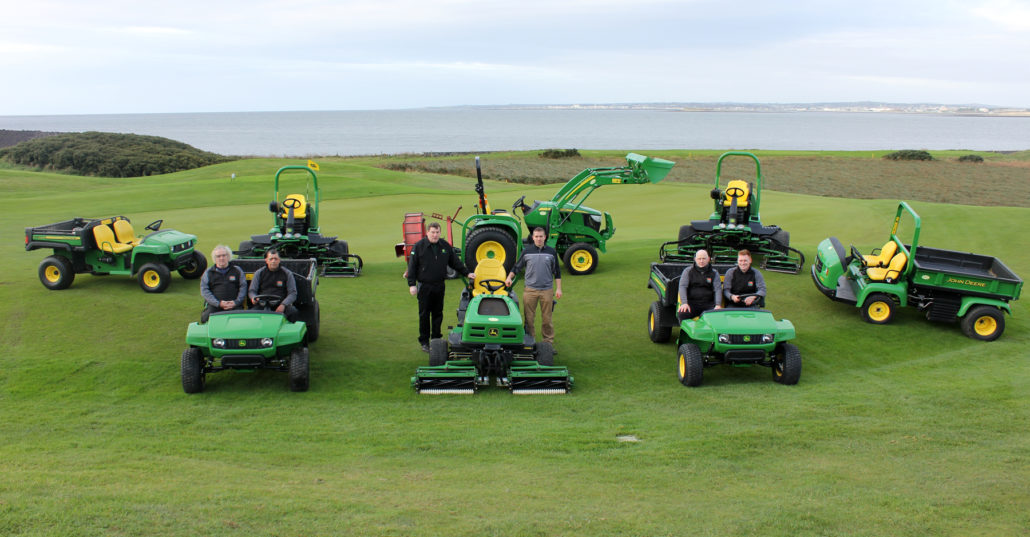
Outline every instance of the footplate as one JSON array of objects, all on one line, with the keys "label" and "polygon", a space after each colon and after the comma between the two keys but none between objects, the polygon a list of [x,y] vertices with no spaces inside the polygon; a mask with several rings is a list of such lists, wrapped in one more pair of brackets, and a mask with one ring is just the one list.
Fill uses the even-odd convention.
[{"label": "footplate", "polygon": [[411,378],[412,387],[420,394],[473,394],[478,390],[477,377],[477,372],[474,362],[466,360],[451,361],[441,366],[423,366],[417,368],[415,376]]},{"label": "footplate", "polygon": [[575,380],[569,375],[568,368],[561,366],[543,366],[532,360],[514,360],[508,370],[508,386],[512,394],[522,395],[567,394],[571,389]]}]

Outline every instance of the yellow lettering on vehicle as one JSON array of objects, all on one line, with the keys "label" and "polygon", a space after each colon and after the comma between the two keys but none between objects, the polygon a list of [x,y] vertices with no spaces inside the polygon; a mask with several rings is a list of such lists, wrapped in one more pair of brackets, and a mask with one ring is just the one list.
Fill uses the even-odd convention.
[{"label": "yellow lettering on vehicle", "polygon": [[946,283],[952,283],[964,285],[969,285],[983,287],[987,286],[987,282],[980,282],[967,279],[958,279],[949,277],[946,281]]}]

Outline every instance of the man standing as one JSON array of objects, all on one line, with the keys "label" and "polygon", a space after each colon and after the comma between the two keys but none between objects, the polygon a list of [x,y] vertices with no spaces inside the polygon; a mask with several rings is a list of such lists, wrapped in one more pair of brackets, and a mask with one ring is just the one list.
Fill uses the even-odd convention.
[{"label": "man standing", "polygon": [[706,310],[713,309],[719,309],[722,295],[719,274],[710,264],[710,258],[707,250],[701,249],[695,253],[694,264],[684,269],[680,277],[679,290],[680,305],[678,309],[677,317],[680,321],[697,317]]},{"label": "man standing", "polygon": [[730,268],[726,273],[723,288],[723,292],[731,307],[757,307],[764,308],[765,303],[766,289],[764,278],[760,272],[752,267],[752,259],[749,250],[743,249],[738,252],[737,266]]},{"label": "man standing", "polygon": [[557,251],[553,248],[545,245],[546,231],[541,227],[536,227],[532,233],[533,243],[525,248],[506,280],[506,286],[511,287],[516,274],[524,271],[524,288],[522,296],[522,308],[525,330],[528,336],[536,337],[534,324],[537,305],[540,305],[542,340],[554,344],[554,330],[552,322],[553,302],[563,296]]},{"label": "man standing", "polygon": [[253,305],[257,305],[256,297],[262,295],[274,295],[282,299],[274,311],[278,313],[283,313],[289,322],[296,322],[297,310],[293,305],[297,298],[297,290],[294,275],[287,269],[280,265],[281,259],[276,248],[269,248],[265,253],[264,259],[267,266],[257,270],[253,275],[248,294]]},{"label": "man standing", "polygon": [[448,266],[462,274],[467,274],[468,280],[474,280],[475,274],[468,271],[452,246],[440,237],[442,227],[436,222],[432,222],[427,225],[426,237],[417,242],[412,248],[406,274],[410,294],[418,297],[419,311],[419,334],[418,341],[422,350],[428,353],[430,340],[442,337],[441,330],[446,279]]},{"label": "man standing", "polygon": [[201,316],[201,322],[206,323],[210,314],[215,312],[242,309],[247,295],[247,284],[244,271],[240,267],[228,265],[231,258],[231,251],[228,246],[218,245],[213,249],[211,254],[216,264],[207,269],[202,276],[200,282],[200,291],[207,305]]}]

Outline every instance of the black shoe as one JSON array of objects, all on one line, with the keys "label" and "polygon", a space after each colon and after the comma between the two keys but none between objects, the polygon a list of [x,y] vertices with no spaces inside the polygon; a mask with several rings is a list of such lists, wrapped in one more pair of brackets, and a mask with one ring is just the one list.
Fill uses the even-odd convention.
[{"label": "black shoe", "polygon": [[428,353],[430,350],[430,348],[428,344],[424,343],[419,345],[422,351]]}]

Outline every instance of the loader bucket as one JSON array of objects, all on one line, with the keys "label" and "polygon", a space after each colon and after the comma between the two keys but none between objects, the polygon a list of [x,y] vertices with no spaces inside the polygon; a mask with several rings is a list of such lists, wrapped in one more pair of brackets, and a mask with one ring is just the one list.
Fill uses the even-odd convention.
[{"label": "loader bucket", "polygon": [[636,171],[644,172],[651,183],[657,183],[664,179],[669,172],[674,167],[674,162],[658,158],[648,157],[634,153],[629,153],[626,157],[628,165]]},{"label": "loader bucket", "polygon": [[476,366],[470,361],[453,361],[441,366],[429,366],[417,367],[415,376],[411,380],[411,384],[418,394],[474,394],[478,387],[476,382],[477,378]]},{"label": "loader bucket", "polygon": [[509,386],[511,393],[518,395],[565,394],[572,390],[573,380],[566,367],[556,366],[542,366],[533,360],[514,360],[508,370]]}]

